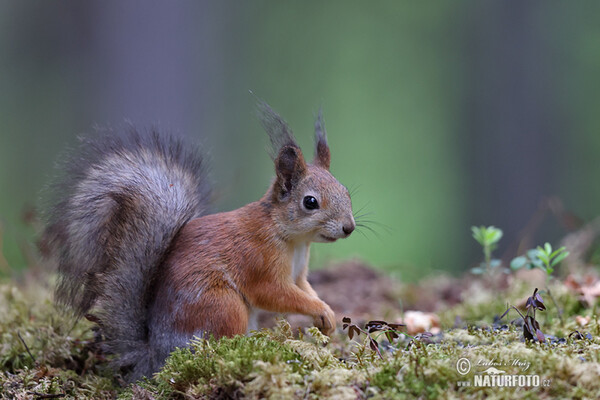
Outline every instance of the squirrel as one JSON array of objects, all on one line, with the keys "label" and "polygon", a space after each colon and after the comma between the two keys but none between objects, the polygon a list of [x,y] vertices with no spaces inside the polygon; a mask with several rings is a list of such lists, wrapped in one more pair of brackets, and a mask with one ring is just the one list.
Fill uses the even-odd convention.
[{"label": "squirrel", "polygon": [[169,354],[177,347],[184,348],[193,337],[221,337],[247,334],[256,327],[257,310],[309,315],[324,334],[332,334],[336,325],[334,312],[316,293],[307,280],[310,242],[332,242],[349,236],[356,227],[349,192],[330,172],[330,151],[320,110],[315,123],[315,155],[312,163],[307,163],[288,124],[263,101],[258,106],[262,124],[270,138],[276,176],[262,198],[233,211],[208,214],[210,192],[203,158],[180,140],[151,130],[144,135],[131,126],[121,137],[111,132],[94,138],[83,137],[78,151],[64,161],[62,178],[53,185],[57,195],[51,207],[44,234],[52,258],[59,267],[54,300],[97,324],[103,339],[102,346],[107,353],[116,355],[113,367],[121,372],[130,382],[158,371]]}]

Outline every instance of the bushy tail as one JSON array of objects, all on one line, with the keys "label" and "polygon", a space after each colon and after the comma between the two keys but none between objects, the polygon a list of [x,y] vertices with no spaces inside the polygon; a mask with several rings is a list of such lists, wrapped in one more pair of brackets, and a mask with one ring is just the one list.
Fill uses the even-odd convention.
[{"label": "bushy tail", "polygon": [[80,148],[63,165],[64,176],[53,187],[56,192],[56,199],[48,217],[48,224],[44,236],[52,255],[58,263],[59,279],[55,295],[57,302],[70,306],[81,316],[91,312],[98,321],[103,333],[107,350],[118,354],[117,367],[132,367],[134,376],[154,367],[145,364],[152,361],[147,346],[147,312],[153,281],[174,236],[187,221],[205,213],[209,198],[209,190],[202,160],[198,154],[171,137],[161,136],[154,131],[142,134],[131,128],[122,138],[108,133],[94,138],[83,138]]}]

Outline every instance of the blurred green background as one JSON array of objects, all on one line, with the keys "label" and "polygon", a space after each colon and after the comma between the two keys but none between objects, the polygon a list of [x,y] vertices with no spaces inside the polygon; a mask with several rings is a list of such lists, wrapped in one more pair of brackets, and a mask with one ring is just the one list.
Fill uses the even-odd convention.
[{"label": "blurred green background", "polygon": [[[365,230],[335,244],[318,244],[313,247],[313,265],[321,265],[331,260],[359,258],[409,280],[440,270],[459,272],[480,261],[480,250],[470,236],[470,225],[493,224],[506,231],[500,251],[508,251],[548,195],[560,200],[565,209],[587,221],[599,214],[600,86],[600,2],[511,1],[369,2],[347,1],[167,1],[72,1],[48,2],[15,0],[0,2],[0,218],[3,228],[3,254],[14,269],[27,264],[21,249],[36,239],[35,229],[23,222],[23,213],[40,204],[39,193],[52,175],[53,164],[80,133],[91,132],[94,126],[118,126],[127,120],[143,127],[154,126],[199,140],[210,157],[218,210],[234,209],[260,197],[267,188],[274,169],[265,149],[267,140],[255,116],[255,101],[249,90],[266,100],[289,122],[305,151],[312,155],[312,131],[315,112],[322,105],[332,153],[332,171],[344,185],[357,190],[353,197],[354,209],[364,208],[378,235]],[[534,235],[535,240],[557,241],[567,231],[558,219],[546,218]]]}]

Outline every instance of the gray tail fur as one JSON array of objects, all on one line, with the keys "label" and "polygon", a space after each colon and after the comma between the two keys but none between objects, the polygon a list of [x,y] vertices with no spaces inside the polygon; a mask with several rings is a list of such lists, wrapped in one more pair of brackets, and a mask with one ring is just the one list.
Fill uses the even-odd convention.
[{"label": "gray tail fur", "polygon": [[131,128],[122,137],[105,133],[93,138],[82,138],[80,147],[63,165],[64,176],[53,187],[56,197],[49,214],[44,238],[58,264],[59,278],[55,294],[56,302],[72,307],[80,317],[91,312],[103,331],[105,350],[118,354],[116,366],[130,371],[128,376],[135,378],[158,369],[155,359],[147,344],[149,299],[152,294],[153,280],[175,235],[188,220],[206,214],[210,191],[201,157],[175,138],[160,135],[153,130],[142,134]]}]

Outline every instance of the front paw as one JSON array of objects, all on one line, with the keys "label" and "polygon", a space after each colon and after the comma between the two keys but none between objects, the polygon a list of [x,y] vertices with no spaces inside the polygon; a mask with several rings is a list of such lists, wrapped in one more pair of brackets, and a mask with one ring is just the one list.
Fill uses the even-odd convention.
[{"label": "front paw", "polygon": [[329,336],[335,331],[336,323],[335,318],[335,314],[327,304],[324,303],[324,308],[318,315],[314,317],[314,325],[324,334]]}]

